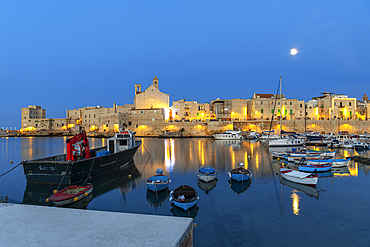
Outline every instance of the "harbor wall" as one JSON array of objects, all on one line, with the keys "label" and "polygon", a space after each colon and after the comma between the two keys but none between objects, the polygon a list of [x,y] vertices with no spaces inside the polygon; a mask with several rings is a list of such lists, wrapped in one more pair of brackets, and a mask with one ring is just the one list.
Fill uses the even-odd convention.
[{"label": "harbor wall", "polygon": [[[161,123],[155,122],[144,125],[138,126],[135,130],[138,136],[159,136],[165,134],[169,136],[179,134],[185,137],[190,136],[209,136],[216,133],[221,133],[227,130],[231,130],[254,131],[259,132],[273,130],[277,133],[280,133],[280,120],[271,121],[251,120],[249,121],[215,121],[193,122],[163,122]],[[336,133],[346,131],[350,134],[358,134],[366,132],[370,132],[370,121],[352,120],[307,120],[301,119],[299,120],[282,120],[282,129],[285,131],[292,131],[300,133],[304,133],[305,131],[310,131],[322,133]]]}]

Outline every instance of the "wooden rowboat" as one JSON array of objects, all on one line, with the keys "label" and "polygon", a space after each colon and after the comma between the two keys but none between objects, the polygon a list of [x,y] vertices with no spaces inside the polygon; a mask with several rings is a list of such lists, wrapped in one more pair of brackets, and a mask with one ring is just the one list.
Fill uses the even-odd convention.
[{"label": "wooden rowboat", "polygon": [[79,186],[73,185],[55,193],[47,199],[46,200],[47,202],[50,201],[59,206],[62,206],[70,204],[78,201],[86,197],[91,193],[93,189],[93,185]]}]

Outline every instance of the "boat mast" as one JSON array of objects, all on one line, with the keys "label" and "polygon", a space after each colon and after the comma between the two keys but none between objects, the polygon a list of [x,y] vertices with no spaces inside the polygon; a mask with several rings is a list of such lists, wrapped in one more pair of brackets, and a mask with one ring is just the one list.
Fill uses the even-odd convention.
[{"label": "boat mast", "polygon": [[282,115],[283,117],[282,112],[282,76],[280,76],[280,137],[282,137]]}]

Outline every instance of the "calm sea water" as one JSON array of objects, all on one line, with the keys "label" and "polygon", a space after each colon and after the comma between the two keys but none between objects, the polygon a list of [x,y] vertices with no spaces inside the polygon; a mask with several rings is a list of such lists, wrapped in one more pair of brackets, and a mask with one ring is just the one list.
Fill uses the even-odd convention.
[{"label": "calm sea water", "polygon": [[[210,139],[168,139],[142,138],[143,145],[138,151],[134,159],[135,163],[120,172],[92,181],[94,188],[92,200],[79,206],[92,210],[97,210],[188,217],[193,217],[197,226],[194,230],[194,246],[201,246],[366,246],[370,246],[370,185],[369,166],[351,161],[348,169],[338,169],[328,173],[323,173],[319,179],[317,189],[280,181],[278,162],[272,160],[267,146],[255,141],[217,141]],[[23,160],[65,153],[65,137],[23,137],[21,138],[0,138],[0,175]],[[0,198],[8,196],[11,203],[45,205],[45,199],[50,196],[55,186],[27,184],[22,167],[20,166],[0,179]],[[168,191],[157,195],[147,193],[145,180],[154,174],[157,168],[162,168],[172,181],[170,185],[171,190],[185,183],[196,189],[200,198],[196,207],[187,212],[172,207],[167,197]],[[236,167],[241,161],[254,173],[250,183],[230,183],[227,174],[230,169]],[[206,184],[198,181],[196,174],[198,169],[205,165],[210,165],[218,170],[217,183]],[[91,149],[105,144],[105,139],[90,139]],[[355,150],[338,150],[337,157],[350,156],[355,154]]]}]

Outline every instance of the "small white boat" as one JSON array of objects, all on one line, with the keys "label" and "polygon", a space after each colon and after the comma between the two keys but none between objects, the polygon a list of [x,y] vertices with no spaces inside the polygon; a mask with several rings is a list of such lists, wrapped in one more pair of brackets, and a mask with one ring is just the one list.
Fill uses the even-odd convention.
[{"label": "small white boat", "polygon": [[212,135],[217,140],[241,140],[245,138],[241,135],[241,131],[238,131],[228,130],[223,133],[219,134]]},{"label": "small white boat", "polygon": [[280,172],[281,176],[287,180],[297,183],[302,184],[314,186],[316,186],[316,185],[318,181],[318,175],[304,172],[301,172],[285,168],[280,168]]},{"label": "small white boat", "polygon": [[201,167],[198,171],[198,175],[197,175],[199,179],[205,182],[209,182],[215,179],[216,177],[217,172],[214,168],[207,166],[203,166],[205,167]]},{"label": "small white boat", "polygon": [[301,146],[305,145],[305,141],[304,139],[288,138],[281,138],[283,139],[270,140],[269,143],[269,147],[284,147],[297,146]]}]

